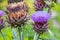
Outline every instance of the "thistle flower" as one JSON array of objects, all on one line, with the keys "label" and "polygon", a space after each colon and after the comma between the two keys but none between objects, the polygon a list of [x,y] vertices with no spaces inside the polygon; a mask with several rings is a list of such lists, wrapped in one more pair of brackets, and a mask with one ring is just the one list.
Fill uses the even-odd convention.
[{"label": "thistle flower", "polygon": [[0,10],[0,17],[4,15],[4,12]]},{"label": "thistle flower", "polygon": [[43,32],[47,31],[48,27],[48,23],[47,23],[50,17],[50,14],[44,11],[38,11],[34,13],[31,17],[32,20],[34,21],[33,26],[34,26],[33,29],[38,33],[42,34]]},{"label": "thistle flower", "polygon": [[1,17],[3,16],[4,12],[2,11],[0,11],[0,31],[3,27],[4,29],[4,21]]},{"label": "thistle flower", "polygon": [[20,2],[18,3],[14,3],[7,6],[7,12],[6,10],[7,16],[8,24],[9,22],[12,26],[16,27],[14,26],[20,26],[25,24],[27,20],[28,13],[28,9],[26,4],[24,2]]},{"label": "thistle flower", "polygon": [[47,7],[46,2],[45,4],[44,0],[35,0],[34,5],[36,11],[37,11],[41,10],[39,11],[43,10],[44,7]]}]

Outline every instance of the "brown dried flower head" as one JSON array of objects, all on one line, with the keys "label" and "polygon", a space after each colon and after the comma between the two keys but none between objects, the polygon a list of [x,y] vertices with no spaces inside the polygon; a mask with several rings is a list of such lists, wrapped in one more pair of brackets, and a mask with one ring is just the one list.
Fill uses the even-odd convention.
[{"label": "brown dried flower head", "polygon": [[8,23],[9,23],[13,26],[20,26],[25,24],[27,20],[28,14],[28,8],[26,4],[24,3],[26,2],[21,2],[17,3],[14,3],[7,6],[7,12],[6,10],[7,16]]}]

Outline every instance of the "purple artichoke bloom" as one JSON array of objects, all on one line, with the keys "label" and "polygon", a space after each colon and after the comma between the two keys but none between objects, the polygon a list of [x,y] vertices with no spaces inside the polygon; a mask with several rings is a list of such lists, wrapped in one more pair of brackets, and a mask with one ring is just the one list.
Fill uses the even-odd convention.
[{"label": "purple artichoke bloom", "polygon": [[2,11],[0,11],[0,16],[3,16],[4,14],[4,12]]},{"label": "purple artichoke bloom", "polygon": [[43,23],[49,20],[50,16],[51,15],[47,12],[43,11],[38,11],[34,13],[31,17],[31,18],[34,22],[38,22]]},{"label": "purple artichoke bloom", "polygon": [[34,13],[31,17],[31,19],[35,22],[33,24],[33,28],[36,32],[41,34],[46,31],[47,31],[48,27],[48,23],[47,22],[50,18],[50,14],[48,12],[42,11],[38,11]]}]

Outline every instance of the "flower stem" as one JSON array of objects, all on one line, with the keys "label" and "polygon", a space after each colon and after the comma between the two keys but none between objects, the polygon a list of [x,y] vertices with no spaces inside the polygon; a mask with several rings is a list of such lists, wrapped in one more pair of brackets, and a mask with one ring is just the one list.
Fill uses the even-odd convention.
[{"label": "flower stem", "polygon": [[56,38],[55,38],[53,33],[51,32],[52,31],[48,29],[48,31],[54,40],[56,40]]},{"label": "flower stem", "polygon": [[40,33],[38,36],[37,33],[35,33],[34,38],[34,40],[39,40],[40,36]]},{"label": "flower stem", "polygon": [[17,33],[16,33],[14,28],[12,28],[12,32],[14,39],[14,40],[18,40],[17,35]]},{"label": "flower stem", "polygon": [[38,34],[37,39],[38,40],[39,40],[40,36],[40,34]]},{"label": "flower stem", "polygon": [[18,27],[19,34],[20,38],[20,40],[25,40],[23,39],[23,35],[22,28],[21,27]]},{"label": "flower stem", "polygon": [[0,31],[0,33],[4,39],[5,40],[5,38],[4,34]]},{"label": "flower stem", "polygon": [[34,36],[34,40],[37,40],[37,34],[35,32]]}]

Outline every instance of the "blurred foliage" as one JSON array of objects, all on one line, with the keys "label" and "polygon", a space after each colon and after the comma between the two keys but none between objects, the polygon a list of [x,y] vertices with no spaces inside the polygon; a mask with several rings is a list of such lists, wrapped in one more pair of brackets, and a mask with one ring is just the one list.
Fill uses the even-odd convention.
[{"label": "blurred foliage", "polygon": [[[55,4],[55,6],[51,9],[54,10],[57,13],[57,16],[54,18],[53,19],[50,19],[50,21],[49,21],[49,29],[51,31],[51,33],[50,32],[45,33],[43,35],[41,35],[41,38],[43,38],[44,40],[54,40],[54,37],[56,40],[60,40],[60,25],[59,25],[59,27],[58,26],[55,27],[53,24],[53,20],[56,20],[58,22],[58,24],[60,24],[60,4]],[[35,33],[32,27],[32,23],[30,21],[28,21],[28,24],[23,27],[24,38],[25,40],[33,40],[34,34]],[[6,37],[5,36],[6,40],[14,40],[12,39],[14,37],[12,36],[12,30],[11,27],[8,24],[6,24],[6,27],[2,30],[2,32]],[[29,13],[31,13],[32,14],[35,10],[34,11],[33,0],[26,0],[26,2],[29,8]],[[7,0],[0,0],[0,10],[4,10],[7,4]],[[4,40],[1,34],[0,34],[0,40]],[[17,32],[19,30],[15,29],[15,32],[17,33],[17,36],[19,36]],[[51,33],[53,33],[51,34]],[[4,18],[5,18],[5,17]],[[17,31],[16,31],[17,30]]]},{"label": "blurred foliage", "polygon": [[3,0],[0,0],[1,3]]},{"label": "blurred foliage", "polygon": [[7,0],[0,0],[0,10],[2,10],[6,7],[7,3]]}]

